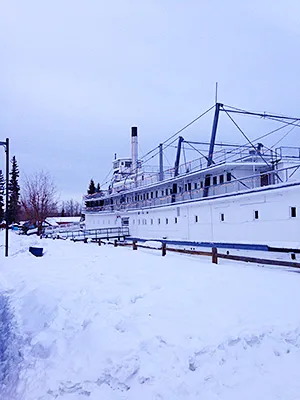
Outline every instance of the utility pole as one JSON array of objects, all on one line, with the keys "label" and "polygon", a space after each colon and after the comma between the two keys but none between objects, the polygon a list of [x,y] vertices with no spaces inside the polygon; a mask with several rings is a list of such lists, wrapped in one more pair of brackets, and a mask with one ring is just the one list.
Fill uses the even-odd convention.
[{"label": "utility pole", "polygon": [[5,238],[5,257],[9,256],[8,255],[8,234],[9,216],[8,207],[9,193],[9,189],[8,191],[9,185],[9,138],[6,138],[6,141],[0,141],[0,147],[1,145],[5,147],[6,157],[6,197],[5,195],[6,201],[5,217],[6,219]]}]

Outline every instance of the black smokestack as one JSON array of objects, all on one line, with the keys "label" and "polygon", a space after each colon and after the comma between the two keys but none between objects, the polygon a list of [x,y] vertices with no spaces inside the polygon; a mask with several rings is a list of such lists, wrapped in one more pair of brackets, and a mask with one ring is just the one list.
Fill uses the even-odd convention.
[{"label": "black smokestack", "polygon": [[137,135],[137,127],[131,127],[131,135],[132,137],[136,137]]}]

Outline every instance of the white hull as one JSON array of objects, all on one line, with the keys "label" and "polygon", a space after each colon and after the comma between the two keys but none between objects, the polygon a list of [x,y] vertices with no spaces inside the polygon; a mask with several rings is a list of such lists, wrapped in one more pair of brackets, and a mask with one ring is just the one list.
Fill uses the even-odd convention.
[{"label": "white hull", "polygon": [[276,247],[295,248],[300,247],[300,227],[298,213],[300,216],[300,181],[289,185],[270,186],[246,192],[232,193],[228,195],[183,202],[175,205],[169,205],[132,210],[97,212],[89,212],[85,214],[85,225],[86,229],[120,226],[124,217],[129,217],[129,230],[132,237],[147,239],[157,239],[180,240],[196,242],[235,243],[264,244]]}]

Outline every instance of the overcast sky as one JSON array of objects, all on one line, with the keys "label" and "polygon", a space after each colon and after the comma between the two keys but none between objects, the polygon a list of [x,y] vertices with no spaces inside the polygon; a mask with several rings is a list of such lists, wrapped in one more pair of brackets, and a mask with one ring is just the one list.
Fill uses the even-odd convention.
[{"label": "overcast sky", "polygon": [[[130,156],[130,127],[136,124],[139,128],[140,151],[145,153],[191,120],[214,103],[215,82],[219,81],[219,100],[227,104],[253,110],[264,110],[300,116],[300,0],[253,0],[249,1],[193,0],[50,0],[0,0],[1,10],[0,37],[0,140],[10,137],[12,154],[16,155],[22,175],[40,170],[49,171],[54,178],[62,199],[74,198],[80,200],[91,178],[101,183],[110,169],[114,152],[121,156]],[[212,117],[190,131],[193,139],[208,140]],[[293,145],[299,143],[299,130],[290,140]],[[0,152],[0,169],[4,164],[4,152]],[[232,133],[225,131],[225,141]],[[188,130],[183,136],[190,138]]]}]

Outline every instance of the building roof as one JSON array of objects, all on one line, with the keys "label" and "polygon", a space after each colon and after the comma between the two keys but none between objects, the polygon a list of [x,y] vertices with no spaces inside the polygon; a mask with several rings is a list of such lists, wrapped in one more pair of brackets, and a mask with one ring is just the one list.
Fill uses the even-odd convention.
[{"label": "building roof", "polygon": [[80,216],[74,216],[72,217],[48,217],[46,220],[46,222],[52,226],[57,226],[61,224],[72,223],[79,223],[80,221]]}]

